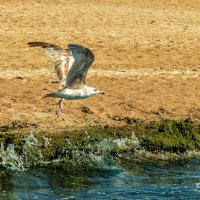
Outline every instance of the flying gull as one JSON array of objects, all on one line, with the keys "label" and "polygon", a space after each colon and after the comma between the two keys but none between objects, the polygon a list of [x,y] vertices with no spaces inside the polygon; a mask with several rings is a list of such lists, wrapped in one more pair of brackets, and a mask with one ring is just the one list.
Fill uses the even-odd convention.
[{"label": "flying gull", "polygon": [[94,88],[86,86],[86,78],[87,72],[94,60],[94,55],[91,50],[81,45],[77,44],[68,44],[67,50],[55,45],[51,44],[42,42],[30,42],[27,44],[31,47],[39,47],[44,48],[48,56],[50,56],[52,60],[56,74],[60,84],[59,90],[55,92],[46,95],[45,97],[49,97],[60,98],[59,104],[59,108],[57,112],[57,117],[62,113],[63,103],[64,99],[72,100],[79,99],[84,99],[99,93],[104,95],[104,92]]}]

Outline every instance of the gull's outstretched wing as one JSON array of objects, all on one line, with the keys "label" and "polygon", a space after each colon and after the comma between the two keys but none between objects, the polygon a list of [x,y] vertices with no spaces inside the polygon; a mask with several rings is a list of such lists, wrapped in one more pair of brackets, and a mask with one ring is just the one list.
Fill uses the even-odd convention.
[{"label": "gull's outstretched wing", "polygon": [[72,88],[76,89],[81,88],[85,85],[87,72],[89,68],[94,60],[94,55],[91,50],[81,45],[75,44],[69,44],[68,47],[67,51],[71,51],[72,55],[69,57],[68,70],[69,71],[67,76],[66,83],[66,87],[68,88]]},{"label": "gull's outstretched wing", "polygon": [[60,87],[62,88],[65,86],[66,82],[66,75],[67,69],[66,64],[68,63],[69,57],[68,52],[65,51],[65,50],[58,46],[52,44],[41,42],[30,42],[27,44],[31,47],[39,47],[44,48],[48,56],[50,56],[52,60],[53,66],[54,64],[55,71],[57,75],[58,79],[60,83]]}]

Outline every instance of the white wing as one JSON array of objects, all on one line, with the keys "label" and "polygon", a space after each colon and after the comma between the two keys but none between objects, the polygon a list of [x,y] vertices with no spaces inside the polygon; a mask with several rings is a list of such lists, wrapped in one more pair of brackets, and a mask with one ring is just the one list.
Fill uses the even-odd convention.
[{"label": "white wing", "polygon": [[66,64],[68,64],[69,56],[67,52],[60,47],[52,44],[41,42],[30,42],[27,44],[31,47],[40,47],[45,49],[45,51],[49,57],[51,57],[53,65],[59,81],[60,82],[60,86],[62,89],[65,85],[66,81],[66,73],[67,69]]}]

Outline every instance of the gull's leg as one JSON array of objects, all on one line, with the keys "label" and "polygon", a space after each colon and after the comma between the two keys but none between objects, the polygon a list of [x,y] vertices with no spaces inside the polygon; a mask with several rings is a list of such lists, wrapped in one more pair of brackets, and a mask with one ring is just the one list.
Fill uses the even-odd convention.
[{"label": "gull's leg", "polygon": [[58,117],[61,115],[63,106],[63,101],[64,99],[62,97],[58,104],[59,106],[59,108],[56,114],[57,114],[57,118]]}]

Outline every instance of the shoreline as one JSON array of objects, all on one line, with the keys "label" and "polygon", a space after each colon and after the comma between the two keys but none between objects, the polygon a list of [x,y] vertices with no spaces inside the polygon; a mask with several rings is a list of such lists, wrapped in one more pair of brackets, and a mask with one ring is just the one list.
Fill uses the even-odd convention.
[{"label": "shoreline", "polygon": [[[0,82],[1,86],[0,95],[0,122],[1,164],[9,168],[17,166],[25,167],[49,165],[55,161],[62,160],[60,167],[67,166],[68,161],[75,167],[80,165],[72,163],[83,163],[79,166],[89,166],[99,160],[108,161],[116,160],[120,162],[122,158],[130,156],[130,160],[134,160],[136,155],[141,158],[167,160],[187,157],[198,156],[199,150],[200,96],[200,69],[199,43],[200,39],[199,28],[199,16],[200,3],[196,1],[175,0],[171,3],[167,1],[134,0],[114,1],[84,0],[80,2],[72,0],[67,1],[59,0],[38,1],[34,0],[23,1],[2,1],[1,5],[2,17],[1,29]],[[26,44],[32,41],[38,41],[51,43],[64,48],[70,43],[80,44],[89,48],[94,52],[95,60],[88,73],[87,80],[87,85],[105,91],[105,95],[95,96],[84,100],[70,101],[65,101],[62,116],[57,119],[58,99],[42,99],[45,95],[58,89],[58,83],[50,59],[39,49],[30,49]]]},{"label": "shoreline", "polygon": [[40,129],[41,128],[15,122],[9,125],[0,127],[0,137],[1,149],[0,153],[1,161],[0,165],[5,168],[12,169],[14,168],[23,170],[25,168],[38,166],[43,167],[61,168],[65,170],[85,170],[92,169],[103,163],[109,166],[111,164],[116,163],[120,164],[121,163],[133,161],[138,159],[141,160],[155,160],[166,161],[199,158],[200,154],[200,123],[186,119],[184,120],[175,120],[153,121],[148,123],[144,122],[134,122],[128,125],[119,127],[112,127],[106,126],[102,128],[99,127],[67,131],[48,132]]}]

